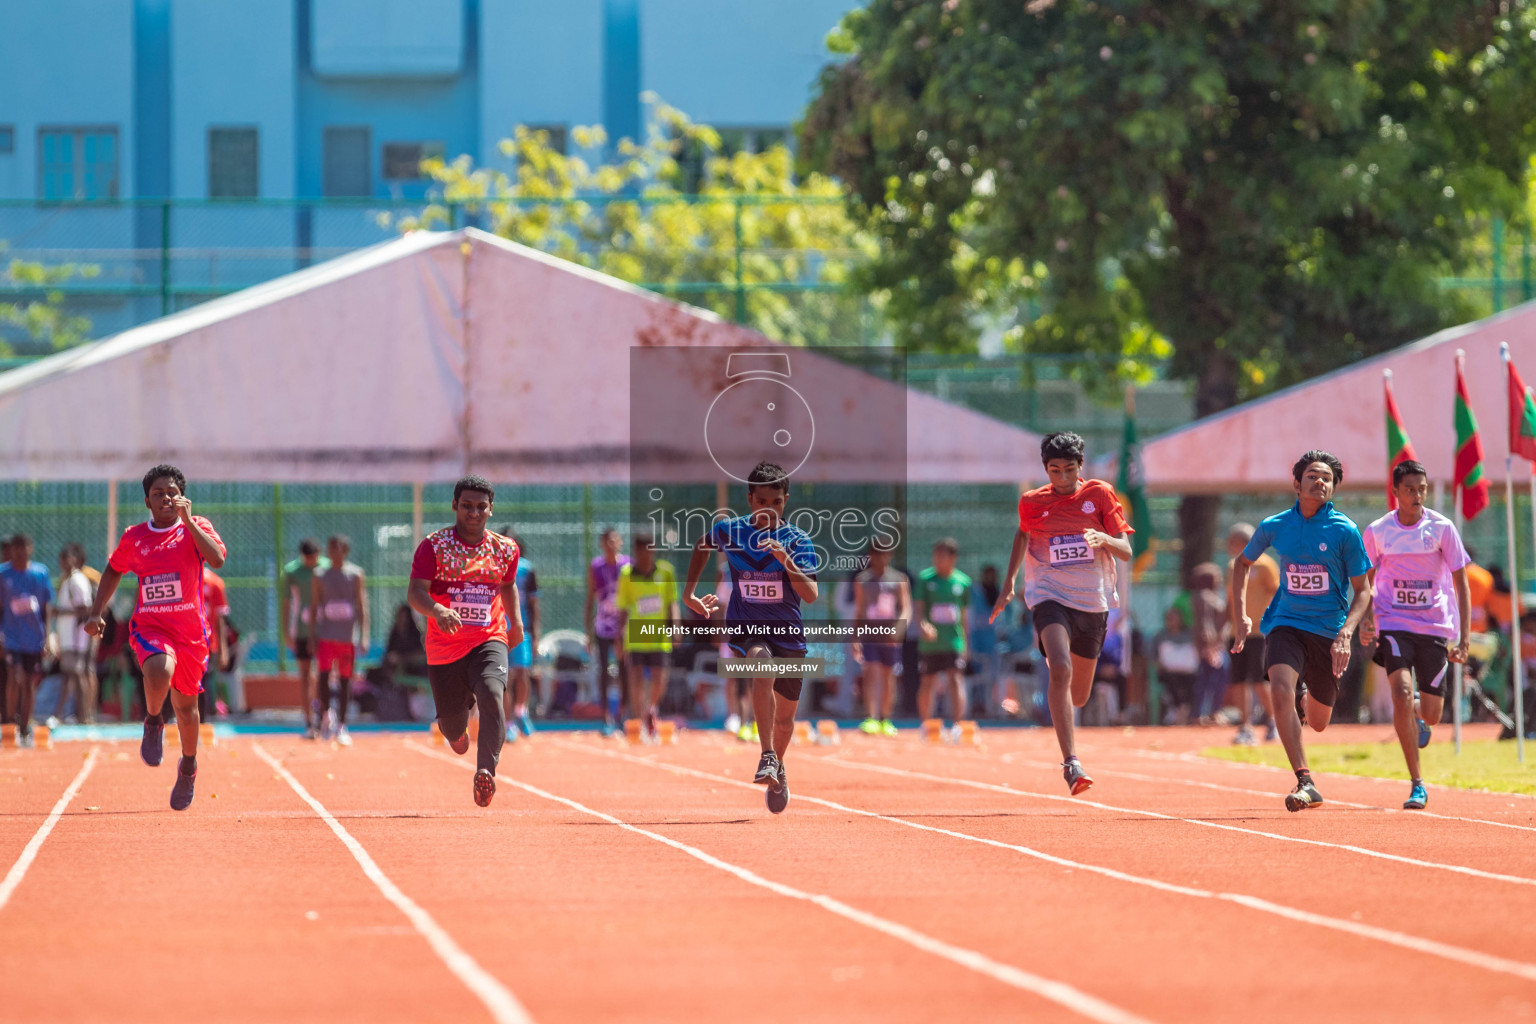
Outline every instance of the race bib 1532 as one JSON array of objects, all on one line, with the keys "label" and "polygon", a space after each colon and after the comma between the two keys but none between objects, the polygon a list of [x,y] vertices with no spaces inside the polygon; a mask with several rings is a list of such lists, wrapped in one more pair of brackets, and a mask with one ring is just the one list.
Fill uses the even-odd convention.
[{"label": "race bib 1532", "polygon": [[1092,562],[1094,558],[1094,550],[1089,547],[1083,534],[1052,536],[1049,541],[1049,563],[1051,568]]},{"label": "race bib 1532", "polygon": [[1330,588],[1329,572],[1325,566],[1314,564],[1290,564],[1286,570],[1286,587],[1289,592],[1300,595],[1326,594]]}]

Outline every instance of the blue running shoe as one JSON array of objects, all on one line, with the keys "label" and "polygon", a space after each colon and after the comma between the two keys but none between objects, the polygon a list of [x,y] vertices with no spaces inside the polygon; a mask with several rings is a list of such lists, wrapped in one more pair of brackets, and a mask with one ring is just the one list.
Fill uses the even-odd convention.
[{"label": "blue running shoe", "polygon": [[765,798],[767,809],[774,814],[780,814],[787,808],[790,798],[790,792],[787,782],[787,774],[781,761],[778,765],[778,780],[776,786],[770,783],[766,789]]},{"label": "blue running shoe", "polygon": [[528,737],[532,735],[535,730],[531,717],[527,711],[517,716],[516,721],[517,727],[522,733],[524,737]]},{"label": "blue running shoe", "polygon": [[178,765],[176,782],[173,788],[170,799],[170,805],[173,810],[180,811],[186,810],[193,801],[196,772],[195,767],[191,774],[183,773]]},{"label": "blue running shoe", "polygon": [[163,735],[166,724],[162,721],[152,721],[147,717],[144,723],[143,738],[141,742],[141,758],[145,764],[151,767],[158,767],[163,761]]},{"label": "blue running shoe", "polygon": [[1417,744],[1420,749],[1427,747],[1431,740],[1431,727],[1421,718],[1417,720]]},{"label": "blue running shoe", "polygon": [[1415,781],[1412,786],[1410,797],[1403,804],[1404,809],[1422,810],[1427,806],[1427,790],[1422,781]]}]

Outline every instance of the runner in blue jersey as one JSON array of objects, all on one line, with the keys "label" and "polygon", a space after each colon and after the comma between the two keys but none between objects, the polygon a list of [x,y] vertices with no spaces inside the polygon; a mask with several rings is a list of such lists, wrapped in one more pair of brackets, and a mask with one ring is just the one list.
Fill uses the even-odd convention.
[{"label": "runner in blue jersey", "polygon": [[[817,600],[818,557],[808,535],[783,520],[790,484],[783,468],[771,462],[760,462],[747,477],[749,515],[717,521],[694,548],[684,589],[687,605],[704,618],[712,617],[720,606],[714,594],[695,594],[712,549],[725,553],[732,577],[732,590],[725,616],[731,651],[739,657],[780,661],[804,658],[806,650],[800,604]],[[792,736],[803,679],[796,673],[753,677],[752,692],[762,751],[754,781],[767,786],[766,803],[772,813],[782,813],[790,798],[783,760]]]},{"label": "runner in blue jersey", "polygon": [[1277,552],[1282,586],[1264,614],[1259,628],[1265,639],[1264,670],[1271,689],[1277,729],[1297,780],[1296,788],[1285,799],[1286,808],[1293,812],[1323,803],[1309,772],[1302,741],[1303,723],[1320,732],[1327,727],[1338,693],[1338,680],[1349,665],[1353,635],[1369,607],[1371,592],[1366,575],[1372,566],[1356,523],[1335,509],[1330,500],[1344,473],[1337,457],[1315,449],[1304,454],[1292,468],[1297,502],[1290,510],[1263,520],[1233,566],[1231,617],[1234,653],[1240,653],[1253,627],[1246,608],[1246,580],[1249,568],[1271,547]]}]

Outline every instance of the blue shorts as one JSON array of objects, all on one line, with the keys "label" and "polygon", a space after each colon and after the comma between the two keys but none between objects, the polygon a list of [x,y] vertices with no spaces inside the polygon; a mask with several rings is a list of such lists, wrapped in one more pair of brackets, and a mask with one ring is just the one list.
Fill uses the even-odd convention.
[{"label": "blue shorts", "polygon": [[523,640],[509,652],[509,666],[514,667],[526,668],[531,667],[533,656],[531,640],[526,634]]}]

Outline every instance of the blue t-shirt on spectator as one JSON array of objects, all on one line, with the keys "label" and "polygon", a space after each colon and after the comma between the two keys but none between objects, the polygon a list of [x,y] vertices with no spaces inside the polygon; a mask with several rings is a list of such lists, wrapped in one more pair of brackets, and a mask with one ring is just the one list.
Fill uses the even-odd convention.
[{"label": "blue t-shirt on spectator", "polygon": [[0,570],[0,597],[3,601],[3,613],[0,617],[0,629],[7,651],[25,654],[40,654],[44,648],[46,610],[54,601],[54,591],[47,569],[39,563],[31,562],[24,570],[18,570],[8,562]]},{"label": "blue t-shirt on spectator", "polygon": [[1280,589],[1263,616],[1259,631],[1266,635],[1281,625],[1332,638],[1345,623],[1351,599],[1350,579],[1366,574],[1371,567],[1358,526],[1328,502],[1311,519],[1301,515],[1299,502],[1290,509],[1262,521],[1244,550],[1243,557],[1254,562],[1272,546],[1279,557]]}]

